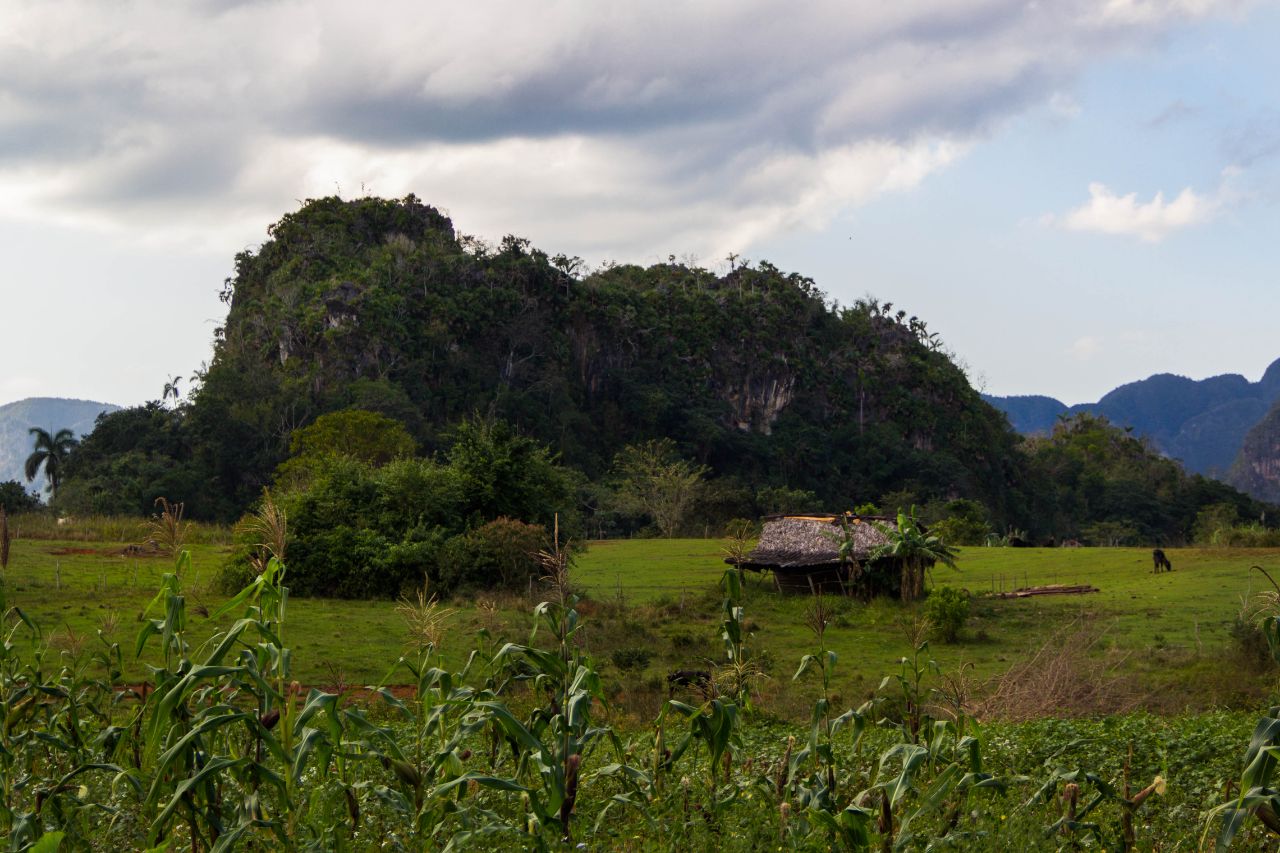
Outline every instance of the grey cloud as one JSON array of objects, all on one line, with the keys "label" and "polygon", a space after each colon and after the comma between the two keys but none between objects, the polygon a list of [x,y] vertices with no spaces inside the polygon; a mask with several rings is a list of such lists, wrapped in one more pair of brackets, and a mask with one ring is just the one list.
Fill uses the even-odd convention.
[{"label": "grey cloud", "polygon": [[1155,129],[1186,120],[1194,116],[1199,112],[1198,108],[1190,105],[1179,98],[1168,104],[1165,108],[1145,122],[1146,127]]},{"label": "grey cloud", "polygon": [[[368,9],[351,3],[206,2],[192,5],[151,2],[0,7],[6,38],[0,42],[0,169],[36,171],[31,196],[47,207],[112,217],[115,206],[158,209],[175,199],[191,200],[211,218],[232,209],[281,210],[335,168],[330,158],[341,157],[347,171],[382,168],[396,181],[425,177],[448,184],[448,157],[465,157],[478,182],[504,169],[474,168],[474,158],[499,154],[514,139],[557,143],[529,149],[554,162],[572,145],[590,146],[574,163],[612,186],[611,198],[592,187],[530,183],[553,195],[538,211],[586,198],[617,209],[617,222],[634,221],[637,206],[698,200],[723,214],[758,208],[782,220],[847,183],[873,187],[876,182],[814,171],[849,163],[843,149],[885,141],[903,152],[927,150],[927,144],[972,138],[1051,91],[1098,57],[1148,41],[1190,15],[1177,0],[1143,2],[1141,20],[1107,17],[1111,5],[1085,0],[952,0],[785,3],[762,0],[699,4],[384,3]],[[496,211],[510,207],[499,188],[476,185],[473,191]],[[431,186],[377,186],[388,195],[414,189],[432,201]],[[62,180],[41,192],[38,176],[45,169]],[[788,181],[743,179],[784,172]],[[549,162],[528,162],[529,172],[547,171]]]},{"label": "grey cloud", "polygon": [[1271,113],[1259,116],[1249,123],[1230,132],[1223,140],[1224,154],[1232,164],[1238,167],[1246,168],[1274,157],[1280,152],[1280,113]]}]

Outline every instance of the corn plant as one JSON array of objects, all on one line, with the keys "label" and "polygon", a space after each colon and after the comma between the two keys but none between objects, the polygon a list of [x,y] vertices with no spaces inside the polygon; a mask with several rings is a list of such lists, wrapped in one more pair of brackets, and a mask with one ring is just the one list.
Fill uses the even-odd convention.
[{"label": "corn plant", "polygon": [[[1280,706],[1274,706],[1257,724],[1244,758],[1244,767],[1239,784],[1240,797],[1217,806],[1210,813],[1202,840],[1202,845],[1216,822],[1221,823],[1216,843],[1217,851],[1225,851],[1250,817],[1255,817],[1273,834],[1280,835],[1280,782],[1277,778],[1277,765],[1280,760]],[[1269,591],[1259,594],[1260,602],[1257,623],[1266,638],[1272,658],[1280,665],[1280,587],[1261,566],[1251,567],[1265,575],[1275,588],[1275,594]]]},{"label": "corn plant", "polygon": [[[805,654],[792,680],[798,680],[808,673],[817,671],[821,692],[813,707],[808,740],[804,747],[791,758],[788,774],[789,781],[798,785],[800,805],[826,813],[834,813],[838,778],[838,768],[835,737],[841,728],[850,727],[855,745],[860,740],[866,725],[865,709],[848,711],[833,718],[831,707],[831,682],[837,662],[836,653],[827,648],[825,637],[831,614],[822,596],[817,595],[805,620],[817,641],[817,654]],[[811,762],[813,766],[811,775],[799,782],[799,773]]]},{"label": "corn plant", "polygon": [[[99,802],[84,782],[122,770],[108,759],[120,730],[110,725],[115,684],[120,675],[120,650],[99,631],[99,638],[105,648],[86,658],[75,648],[54,656],[36,624],[18,608],[7,608],[3,587],[0,583],[0,608],[4,633],[0,646],[0,783],[3,789],[0,816],[12,849],[56,849],[63,839],[82,846],[94,833],[97,818],[116,816],[115,807]],[[16,639],[19,631],[26,631],[30,645],[30,661],[21,664]],[[102,675],[94,677],[89,670],[100,665]],[[46,824],[61,828],[45,833]]]},{"label": "corn plant", "polygon": [[[1129,760],[1125,763],[1122,786],[1118,788],[1095,772],[1078,769],[1069,771],[1061,770],[1054,772],[1031,797],[1023,807],[1050,803],[1057,794],[1062,802],[1062,815],[1044,830],[1045,838],[1060,836],[1074,840],[1089,839],[1123,851],[1136,850],[1137,841],[1134,819],[1137,812],[1152,795],[1165,793],[1164,778],[1158,777],[1137,793],[1132,792],[1129,781]],[[1118,807],[1120,829],[1118,837],[1110,837],[1107,829],[1100,821],[1087,819],[1109,803]]]},{"label": "corn plant", "polygon": [[[475,702],[487,714],[515,757],[515,776],[508,780],[478,779],[478,784],[520,791],[525,812],[524,831],[528,841],[539,849],[546,849],[549,840],[566,843],[572,839],[574,810],[584,771],[583,762],[602,741],[613,745],[620,769],[625,763],[622,745],[610,727],[594,725],[592,715],[593,705],[607,706],[600,676],[576,639],[582,627],[570,581],[570,552],[560,546],[557,534],[552,550],[541,553],[541,562],[553,597],[534,608],[535,622],[527,644],[506,643],[495,656],[494,668],[504,669],[512,680],[529,684],[539,701],[525,720],[518,719],[502,702],[490,699]],[[537,645],[540,627],[551,635],[550,649]]]},{"label": "corn plant", "polygon": [[[937,718],[929,699],[943,692],[926,684],[930,675],[942,675],[937,662],[928,657],[927,624],[917,624],[910,634],[912,653],[900,659],[900,672],[882,679],[880,690],[896,685],[902,705],[899,719],[881,717],[876,724],[897,731],[901,740],[881,753],[871,785],[854,799],[854,806],[875,810],[875,827],[883,851],[905,849],[921,841],[923,833],[954,844],[971,845],[981,836],[958,827],[972,792],[1004,793],[1012,779],[999,778],[983,770],[980,728],[958,705],[947,717]],[[922,830],[920,825],[941,820],[941,825]],[[872,712],[871,704],[859,710],[866,715]]]}]

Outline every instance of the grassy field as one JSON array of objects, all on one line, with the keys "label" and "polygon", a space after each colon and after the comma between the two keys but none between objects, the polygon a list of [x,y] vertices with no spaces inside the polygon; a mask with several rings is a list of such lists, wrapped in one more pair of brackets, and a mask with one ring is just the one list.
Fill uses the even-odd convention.
[{"label": "grassy field", "polygon": [[[991,680],[1045,647],[1080,645],[1079,656],[1099,672],[1127,679],[1139,705],[1164,712],[1228,705],[1256,707],[1274,678],[1240,663],[1229,636],[1244,597],[1269,584],[1251,565],[1262,565],[1280,579],[1280,551],[1170,550],[1174,572],[1154,576],[1146,549],[963,549],[958,570],[936,569],[933,582],[967,588],[978,597],[961,642],[931,648],[944,672],[962,673],[969,690],[991,690]],[[718,582],[724,567],[716,540],[631,540],[592,543],[578,561],[574,582],[593,599],[581,608],[588,619],[587,641],[614,681],[620,699],[637,698],[637,713],[646,713],[664,693],[663,675],[674,668],[703,668],[720,657]],[[130,649],[142,610],[171,564],[168,558],[123,556],[119,543],[17,540],[5,581],[8,599],[35,619],[54,647],[75,649],[95,642],[100,627]],[[381,680],[405,645],[404,625],[394,603],[296,599],[290,603],[287,641],[293,646],[296,674],[307,683],[328,687],[371,684]],[[852,703],[867,696],[908,650],[913,611],[895,602],[861,603],[839,600],[828,640],[840,659],[836,685],[842,701]],[[771,677],[760,687],[765,700],[786,716],[803,706],[790,677],[800,656],[813,650],[812,634],[803,626],[808,597],[777,596],[766,577],[749,576],[746,610],[754,645]],[[523,639],[529,626],[530,602],[520,595],[450,601],[455,611],[447,652],[460,662],[483,627],[498,637]],[[203,616],[224,600],[211,583],[225,551],[220,545],[192,545],[193,573],[185,580],[192,641],[201,642],[218,628]],[[1091,583],[1101,591],[1090,595],[1001,600],[983,593],[1049,583]],[[623,673],[612,662],[618,649],[649,660],[644,667]]]}]

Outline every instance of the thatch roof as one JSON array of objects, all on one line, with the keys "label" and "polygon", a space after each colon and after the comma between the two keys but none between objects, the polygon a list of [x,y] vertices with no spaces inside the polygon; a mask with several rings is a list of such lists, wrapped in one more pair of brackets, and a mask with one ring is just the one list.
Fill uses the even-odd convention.
[{"label": "thatch roof", "polygon": [[758,545],[746,558],[743,566],[751,568],[799,569],[840,563],[839,546],[843,538],[842,521],[848,525],[856,543],[851,558],[863,562],[881,545],[888,541],[872,522],[894,527],[894,520],[887,517],[833,515],[779,516],[765,519]]}]

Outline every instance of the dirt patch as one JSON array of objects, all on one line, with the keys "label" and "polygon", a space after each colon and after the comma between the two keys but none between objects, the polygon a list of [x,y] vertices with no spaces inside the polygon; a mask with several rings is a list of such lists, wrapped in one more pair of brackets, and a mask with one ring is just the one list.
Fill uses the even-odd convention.
[{"label": "dirt patch", "polygon": [[96,555],[100,553],[97,549],[91,548],[83,548],[65,547],[63,548],[53,549],[48,552],[51,555],[58,556],[81,555]]},{"label": "dirt patch", "polygon": [[146,543],[141,544],[130,544],[121,549],[111,552],[113,556],[129,557],[134,558],[144,558],[164,556],[168,556],[165,551]]}]

